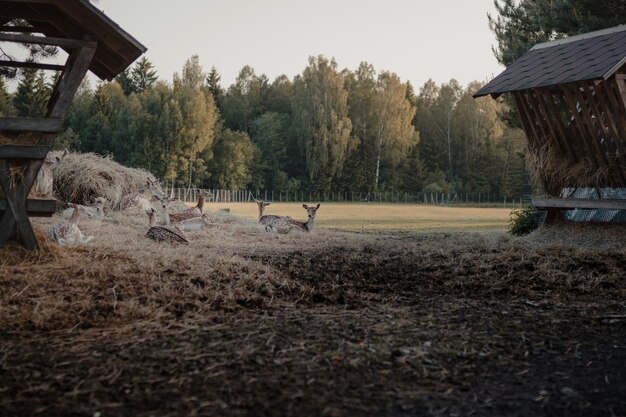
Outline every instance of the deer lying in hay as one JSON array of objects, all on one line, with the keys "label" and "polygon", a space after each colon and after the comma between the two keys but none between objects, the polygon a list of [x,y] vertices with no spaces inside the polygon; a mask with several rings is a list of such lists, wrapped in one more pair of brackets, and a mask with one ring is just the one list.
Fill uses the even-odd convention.
[{"label": "deer lying in hay", "polygon": [[146,237],[156,241],[165,241],[173,243],[183,243],[188,244],[189,242],[183,230],[176,226],[172,227],[164,225],[157,225],[157,216],[155,208],[151,208],[145,212],[149,218],[149,228],[145,235]]},{"label": "deer lying in hay", "polygon": [[265,226],[267,226],[274,222],[278,221],[282,219],[293,219],[289,216],[267,215],[264,214],[265,207],[271,205],[271,202],[266,202],[262,200],[257,200],[253,200],[257,203],[259,214],[259,223]]},{"label": "deer lying in hay", "polygon": [[[213,196],[212,195],[212,194],[204,190],[199,190],[198,199],[196,206],[187,208],[182,212],[189,212],[203,214],[204,205],[205,201],[205,197]],[[174,199],[170,196],[170,200]]]},{"label": "deer lying in hay", "polygon": [[[106,198],[102,197],[98,197],[93,200],[93,205],[89,206],[86,206],[78,204],[74,204],[74,206],[78,207],[82,214],[90,218],[100,219],[104,219],[104,205],[106,202]],[[75,208],[69,207],[69,203],[67,209],[63,210],[62,215],[64,218],[70,218]]]},{"label": "deer lying in hay", "polygon": [[61,245],[81,243],[88,243],[96,238],[93,236],[85,236],[82,231],[77,227],[81,212],[80,208],[76,204],[69,203],[69,204],[73,211],[70,221],[65,223],[55,224],[51,229],[47,237]]},{"label": "deer lying in hay", "polygon": [[302,222],[288,217],[280,218],[268,223],[264,229],[268,232],[276,232],[282,234],[288,233],[292,230],[297,230],[306,232],[310,232],[313,230],[316,213],[320,206],[318,203],[315,207],[303,204],[303,208],[307,210],[308,220],[307,222]]},{"label": "deer lying in hay", "polygon": [[125,210],[134,207],[141,207],[147,211],[152,207],[150,201],[154,197],[158,199],[164,198],[164,194],[158,181],[148,178],[146,182],[146,187],[141,189],[137,192],[125,195],[116,206],[116,210]]},{"label": "deer lying in hay", "polygon": [[217,220],[209,215],[208,213],[200,213],[196,211],[185,211],[177,213],[169,213],[169,203],[173,200],[169,199],[161,199],[162,215],[162,223],[167,226],[174,225],[179,227],[185,231],[200,230],[209,225],[217,225]]},{"label": "deer lying in hay", "polygon": [[60,162],[63,158],[69,154],[69,153],[66,149],[61,156],[53,156],[49,154],[46,157],[37,175],[36,179],[29,195],[30,197],[39,198],[48,198],[52,197],[54,190],[54,182],[53,167]]}]

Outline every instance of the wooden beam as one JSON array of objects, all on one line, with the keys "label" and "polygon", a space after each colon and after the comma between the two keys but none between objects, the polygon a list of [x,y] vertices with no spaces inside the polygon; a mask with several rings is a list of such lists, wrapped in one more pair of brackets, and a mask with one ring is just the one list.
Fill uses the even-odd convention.
[{"label": "wooden beam", "polygon": [[522,101],[526,104],[526,108],[531,124],[538,126],[538,129],[535,129],[538,135],[538,140],[540,144],[545,142],[549,135],[543,122],[543,118],[536,106],[534,102],[535,101],[530,90],[525,90],[521,92]]},{"label": "wooden beam", "polygon": [[9,159],[45,159],[51,147],[47,145],[6,145],[0,144],[0,158]]},{"label": "wooden beam", "polygon": [[63,119],[59,117],[51,118],[6,118],[0,117],[0,131],[16,131],[33,132],[56,133],[62,130],[63,124]]},{"label": "wooden beam", "polygon": [[[53,199],[27,199],[26,204],[26,209],[30,217],[49,217],[53,215],[56,210],[57,200]],[[7,210],[8,204],[6,198],[0,197],[0,217],[3,211]]]},{"label": "wooden beam", "polygon": [[55,89],[55,93],[51,98],[49,104],[48,117],[55,118],[63,118],[73,99],[75,94],[88,70],[96,50],[96,46],[90,45],[73,50],[70,54],[67,61],[65,70],[62,74]]},{"label": "wooden beam", "polygon": [[[597,156],[595,152],[596,148],[591,146],[590,141],[587,137],[587,133],[585,127],[585,122],[577,108],[576,104],[576,100],[569,90],[568,85],[563,85],[562,90],[571,114],[574,119],[575,125],[572,130],[577,132],[579,140],[585,147],[588,155],[594,164],[595,168],[598,169],[603,167],[601,160]],[[582,103],[580,103],[581,109],[582,107]]]},{"label": "wooden beam", "polygon": [[[578,83],[573,83],[574,93],[579,103],[581,110],[580,110],[592,142],[597,152],[600,156],[599,160],[609,172],[613,172],[614,175],[618,176],[622,176],[622,173],[615,169],[614,165],[609,163],[607,155],[607,151],[602,143],[603,137],[598,135],[598,131],[603,131],[599,127],[595,126],[590,114],[592,111],[591,104],[583,95],[580,87]],[[606,184],[610,186],[614,184]]]},{"label": "wooden beam", "polygon": [[63,48],[72,49],[84,47],[94,48],[98,46],[95,41],[81,40],[62,38],[41,36],[23,35],[0,33],[0,41],[29,44],[34,44],[55,46]]},{"label": "wooden beam", "polygon": [[0,66],[16,68],[28,68],[40,70],[47,70],[61,71],[65,68],[63,65],[55,64],[50,64],[34,62],[11,61],[7,60],[0,60]]},{"label": "wooden beam", "polygon": [[626,186],[626,179],[623,168],[620,170],[618,157],[619,153],[616,148],[612,150],[609,139],[611,135],[616,142],[618,139],[617,129],[613,130],[606,124],[604,120],[606,116],[601,112],[597,105],[599,98],[597,91],[594,96],[595,89],[593,92],[586,82],[579,82],[578,84],[584,95],[587,99],[587,102],[595,118],[596,123],[599,123],[602,134],[600,141],[601,145],[605,150],[610,168],[612,169],[620,180],[620,184]]},{"label": "wooden beam", "polygon": [[546,112],[551,115],[555,123],[558,132],[564,145],[568,151],[570,158],[577,162],[581,159],[578,155],[574,146],[572,146],[571,141],[566,132],[566,129],[562,120],[562,116],[555,103],[555,98],[553,92],[546,88],[544,89],[539,89],[538,93],[544,95],[547,108],[546,107]]},{"label": "wooden beam", "polygon": [[7,26],[5,25],[0,27],[0,31],[4,32],[23,33],[44,33],[37,30],[37,29],[33,27],[21,26]]},{"label": "wooden beam", "polygon": [[519,92],[513,92],[513,96],[520,115],[521,120],[529,142],[529,147],[537,152],[539,144],[538,141],[538,136],[534,126],[530,120],[530,118],[527,107],[524,100],[522,98],[522,94]]},{"label": "wooden beam", "polygon": [[622,210],[626,210],[626,200],[606,199],[580,199],[546,198],[541,197],[532,199],[532,206],[542,209],[552,208],[569,209],[601,209]]},{"label": "wooden beam", "polygon": [[603,82],[594,86],[598,103],[602,106],[603,110],[602,112],[609,128],[613,135],[613,141],[608,143],[607,146],[613,146],[616,154],[616,161],[622,168],[622,172],[626,167],[626,156],[623,151],[626,150],[626,146],[622,147],[622,142],[626,139],[626,135],[618,126],[614,119],[614,113],[613,106],[609,94],[606,94],[605,83]]},{"label": "wooden beam", "polygon": [[570,150],[566,146],[560,138],[558,133],[553,124],[550,116],[550,112],[547,107],[543,94],[537,89],[532,89],[530,94],[534,94],[534,100],[538,111],[547,128],[550,133],[548,137],[554,142],[555,142],[560,151],[561,154],[566,154],[570,159],[575,160]]}]

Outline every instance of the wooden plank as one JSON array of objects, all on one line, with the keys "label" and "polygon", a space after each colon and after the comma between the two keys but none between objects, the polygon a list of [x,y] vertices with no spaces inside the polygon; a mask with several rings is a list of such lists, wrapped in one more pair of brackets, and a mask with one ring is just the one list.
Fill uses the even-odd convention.
[{"label": "wooden plank", "polygon": [[[26,209],[30,217],[49,217],[53,215],[56,210],[57,201],[53,199],[27,199],[26,204]],[[8,201],[4,198],[0,197],[0,212],[7,210],[8,206]]]},{"label": "wooden plank", "polygon": [[61,71],[65,68],[63,65],[55,64],[50,64],[34,62],[11,61],[5,60],[0,60],[0,66],[15,68],[28,68],[42,70],[47,70]]},{"label": "wooden plank", "polygon": [[615,80],[621,100],[624,109],[626,109],[626,82],[623,77],[619,77],[617,76],[621,74],[616,74],[615,76]]},{"label": "wooden plank", "polygon": [[[594,150],[595,148],[590,143],[590,141],[587,137],[586,129],[584,128],[585,122],[576,107],[575,99],[565,84],[562,89],[571,114],[574,118],[576,129],[572,129],[578,133],[579,139],[584,145],[588,155],[593,162],[596,169],[603,167],[601,161]],[[582,109],[582,102],[581,107]]]},{"label": "wooden plank", "polygon": [[8,160],[4,159],[0,159],[0,185],[5,192],[5,198],[8,208],[4,213],[0,221],[0,245],[4,244],[13,234],[17,235],[27,249],[34,249],[38,248],[38,243],[28,217],[26,206],[26,198],[28,193],[32,187],[36,176],[44,160],[32,160],[27,163],[21,179],[13,183],[9,180],[10,174]]},{"label": "wooden plank", "polygon": [[[602,130],[597,126],[595,126],[590,114],[592,110],[590,100],[586,100],[580,89],[579,83],[574,83],[574,93],[578,101],[581,108],[580,114],[581,113],[585,121],[585,125],[590,135],[591,141],[595,147],[596,150],[599,155],[599,160],[607,170],[617,177],[621,177],[622,173],[615,169],[614,164],[609,163],[607,153],[608,149],[606,149],[602,142],[603,137],[598,135],[598,130]],[[605,184],[609,186],[613,186],[613,184]]]},{"label": "wooden plank", "polygon": [[571,209],[601,209],[622,210],[626,210],[626,200],[606,199],[579,199],[547,198],[540,197],[532,199],[532,206],[542,209],[552,208]]},{"label": "wooden plank", "polygon": [[48,153],[50,149],[50,145],[4,145],[0,144],[0,158],[11,159],[44,159]]},{"label": "wooden plank", "polygon": [[614,136],[614,140],[613,145],[615,149],[618,161],[622,168],[626,170],[626,156],[623,151],[626,149],[626,146],[622,148],[622,144],[626,139],[626,132],[621,130],[620,126],[616,123],[615,118],[618,114],[611,99],[611,95],[606,92],[606,83],[602,82],[595,86],[596,96],[600,105],[604,109],[603,113]]},{"label": "wooden plank", "polygon": [[21,34],[19,35],[14,34],[0,33],[0,41],[3,41],[17,43],[32,44],[47,45],[60,47],[66,49],[72,49],[84,47],[93,48],[97,48],[97,42],[86,40],[80,40],[65,38],[40,36],[26,35]]},{"label": "wooden plank", "polygon": [[[622,169],[619,168],[619,161],[616,159],[618,154],[617,149],[611,149],[609,142],[609,137],[611,130],[604,120],[603,114],[599,109],[596,103],[598,100],[598,94],[596,93],[594,98],[593,93],[589,86],[584,82],[577,83],[587,99],[587,102],[595,118],[596,123],[600,123],[600,128],[602,132],[602,136],[600,142],[606,153],[608,162],[610,167],[620,180],[620,184],[626,185],[626,178]],[[617,141],[617,131],[613,131],[612,135]],[[616,155],[611,161],[611,155]]]},{"label": "wooden plank", "polygon": [[537,94],[543,94],[546,105],[546,112],[551,115],[551,117],[554,121],[554,125],[556,126],[556,130],[560,136],[560,140],[568,151],[570,158],[576,162],[579,162],[580,160],[566,133],[566,129],[561,118],[561,115],[555,103],[555,99],[551,91],[547,89],[539,89]]},{"label": "wooden plank", "polygon": [[561,154],[567,154],[568,157],[573,160],[573,156],[569,150],[560,139],[556,129],[551,121],[550,113],[545,102],[545,100],[541,92],[536,89],[533,89],[529,91],[531,95],[534,95],[533,100],[543,123],[549,132],[549,134],[546,138],[546,140],[549,139],[556,144]]},{"label": "wooden plank", "polygon": [[525,103],[521,96],[521,92],[512,92],[513,96],[520,115],[521,120],[529,142],[529,147],[537,152],[539,146],[537,133],[534,126],[531,122]]},{"label": "wooden plank", "polygon": [[63,129],[63,119],[59,117],[43,118],[14,118],[0,117],[0,131],[34,132],[56,133]]},{"label": "wooden plank", "polygon": [[57,86],[55,86],[56,93],[49,103],[48,117],[55,118],[63,118],[73,99],[75,94],[88,70],[96,50],[96,47],[84,46],[74,50],[70,55],[66,64],[66,68],[61,77]]},{"label": "wooden plank", "polygon": [[39,31],[35,28],[31,26],[8,26],[4,25],[0,27],[0,31],[4,32],[25,33],[44,33]]},{"label": "wooden plank", "polygon": [[533,99],[529,90],[521,91],[521,96],[522,100],[526,105],[527,113],[528,113],[531,124],[536,125],[540,128],[536,129],[538,136],[539,143],[543,143],[548,135],[542,122],[542,118],[535,107],[533,105]]}]

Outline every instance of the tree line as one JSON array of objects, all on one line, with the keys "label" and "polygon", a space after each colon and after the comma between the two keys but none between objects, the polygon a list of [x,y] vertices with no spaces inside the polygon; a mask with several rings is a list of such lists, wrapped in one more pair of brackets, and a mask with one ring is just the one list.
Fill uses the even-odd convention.
[{"label": "tree line", "polygon": [[[99,83],[93,89],[85,82],[75,98],[55,147],[109,155],[121,164],[148,169],[164,181],[175,186],[234,189],[311,190],[318,192],[480,192],[509,197],[530,193],[524,161],[525,143],[522,131],[506,126],[502,119],[506,104],[489,99],[474,100],[471,96],[482,84],[474,82],[462,87],[455,79],[440,85],[429,79],[416,93],[410,82],[402,82],[394,72],[377,70],[365,61],[354,70],[339,70],[336,62],[323,56],[311,57],[302,73],[291,79],[283,75],[271,81],[248,65],[242,68],[233,84],[224,88],[215,67],[205,74],[198,56],[191,56],[170,83],[160,79],[152,63],[145,56],[111,82]],[[0,77],[0,114],[24,117],[41,117],[53,84],[41,71],[23,70],[15,93],[7,92],[6,84]]]},{"label": "tree line", "polygon": [[[170,82],[159,78],[153,65],[145,56],[111,82],[98,84],[94,89],[85,83],[77,94],[56,147],[108,155],[126,166],[145,168],[174,186],[235,189],[309,190],[316,192],[403,192],[488,193],[508,198],[533,192],[525,164],[526,142],[512,104],[506,95],[496,101],[489,98],[474,100],[471,95],[482,86],[476,81],[462,87],[455,79],[441,85],[429,80],[416,90],[391,71],[378,71],[365,61],[355,69],[339,70],[336,62],[323,56],[311,57],[303,71],[291,79],[284,75],[272,80],[248,66],[243,67],[232,85],[223,87],[215,67],[205,74],[198,56],[192,56]],[[495,0],[497,15],[488,17],[488,24],[496,36],[495,57],[505,65],[509,65],[536,43],[616,25],[626,19],[626,7],[623,0]],[[5,78],[16,76],[0,70],[0,116],[37,117],[43,115],[52,84],[40,70],[22,70],[16,92],[8,93]],[[55,51],[37,51],[42,57]]]}]

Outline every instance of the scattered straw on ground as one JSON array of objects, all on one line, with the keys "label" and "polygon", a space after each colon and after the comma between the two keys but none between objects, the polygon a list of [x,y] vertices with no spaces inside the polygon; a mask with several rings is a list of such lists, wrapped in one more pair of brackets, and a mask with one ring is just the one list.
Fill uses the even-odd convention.
[{"label": "scattered straw on ground", "polygon": [[[106,220],[81,220],[80,227],[97,240],[84,246],[61,248],[44,240],[40,252],[27,252],[15,246],[0,248],[0,416],[64,416],[68,415],[173,416],[183,415],[264,416],[315,415],[341,416],[488,415],[617,415],[626,408],[625,347],[626,251],[623,246],[594,249],[593,245],[559,240],[557,230],[541,230],[526,238],[513,238],[502,232],[369,234],[340,232],[319,228],[311,234],[268,235],[255,221],[216,211],[219,226],[188,234],[191,245],[170,245],[145,239],[149,218],[138,209],[107,213]],[[52,224],[62,220],[58,217],[33,220],[40,240]]]}]

